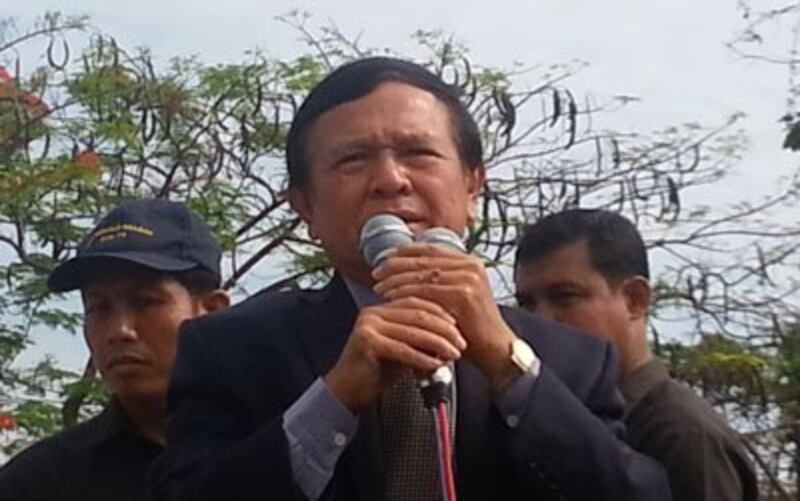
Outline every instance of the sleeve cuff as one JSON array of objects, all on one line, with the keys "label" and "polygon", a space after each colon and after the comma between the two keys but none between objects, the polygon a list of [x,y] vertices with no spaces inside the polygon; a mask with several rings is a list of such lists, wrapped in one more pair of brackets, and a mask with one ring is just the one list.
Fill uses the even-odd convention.
[{"label": "sleeve cuff", "polygon": [[318,378],[283,415],[283,428],[289,444],[290,461],[295,482],[309,499],[317,499],[322,493],[333,475],[337,461],[356,434],[358,426],[358,418],[347,409],[329,390],[322,379]]},{"label": "sleeve cuff", "polygon": [[512,429],[516,428],[522,420],[527,409],[528,396],[533,389],[537,380],[537,375],[532,372],[527,372],[521,376],[500,394],[495,397],[494,401],[507,426]]}]

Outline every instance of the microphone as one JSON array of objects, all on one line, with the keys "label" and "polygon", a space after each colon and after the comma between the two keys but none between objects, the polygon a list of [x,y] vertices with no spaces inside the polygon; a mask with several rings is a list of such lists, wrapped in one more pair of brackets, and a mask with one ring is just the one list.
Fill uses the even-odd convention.
[{"label": "microphone", "polygon": [[[366,262],[374,269],[382,263],[396,249],[414,242],[414,235],[402,219],[390,214],[378,214],[368,219],[362,227],[360,234],[360,250]],[[446,363],[431,373],[425,374],[417,373],[418,385],[421,391],[426,407],[433,407],[437,404],[448,399],[448,389],[453,380],[453,371]],[[464,252],[465,248],[459,236],[454,232],[446,228],[431,228],[420,234],[419,242],[459,251]]]},{"label": "microphone", "polygon": [[463,253],[466,253],[466,248],[460,236],[455,231],[442,227],[434,227],[425,231],[417,238],[417,242],[441,247],[446,249],[453,250]]},{"label": "microphone", "polygon": [[377,214],[368,219],[362,227],[360,234],[360,250],[367,264],[373,269],[377,268],[395,249],[413,243],[414,235],[402,219],[391,214]]},{"label": "microphone", "polygon": [[[447,403],[451,396],[450,387],[453,380],[453,371],[447,363],[428,375],[415,371],[424,405],[431,413],[434,423],[439,479],[441,483],[442,499],[455,500],[455,485],[452,466],[451,427],[455,427],[455,420],[450,420]],[[414,235],[402,219],[390,214],[378,214],[367,220],[361,229],[359,246],[366,263],[373,269],[380,265],[396,249],[414,242]],[[458,251],[466,252],[459,236],[454,232],[445,228],[430,228],[421,235],[417,241]]]},{"label": "microphone", "polygon": [[[426,406],[430,407],[448,399],[448,389],[453,380],[453,373],[450,365],[446,364],[441,366],[432,373],[418,375],[418,385],[421,390]],[[437,246],[446,249],[465,253],[466,249],[461,239],[457,233],[447,228],[435,227],[425,231],[417,238],[417,242]]]}]

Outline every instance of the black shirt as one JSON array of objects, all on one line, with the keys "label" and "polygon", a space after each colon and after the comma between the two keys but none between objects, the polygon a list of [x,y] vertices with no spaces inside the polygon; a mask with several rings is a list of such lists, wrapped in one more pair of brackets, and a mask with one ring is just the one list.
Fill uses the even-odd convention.
[{"label": "black shirt", "polygon": [[654,359],[629,375],[620,386],[626,401],[626,423],[633,448],[660,461],[668,473],[673,499],[683,501],[720,500],[729,501],[756,500],[758,496],[756,477],[738,436],[713,409],[709,404],[690,389],[670,378],[667,369],[660,361]]},{"label": "black shirt", "polygon": [[22,451],[0,470],[0,501],[139,501],[146,498],[146,477],[151,463],[158,455],[163,447],[144,439],[133,432],[125,415],[117,403],[112,402],[100,415],[45,439]]}]

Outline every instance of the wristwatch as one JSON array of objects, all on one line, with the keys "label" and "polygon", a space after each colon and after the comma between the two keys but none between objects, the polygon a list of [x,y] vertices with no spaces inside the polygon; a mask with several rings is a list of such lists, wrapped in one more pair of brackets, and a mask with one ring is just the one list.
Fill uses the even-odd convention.
[{"label": "wristwatch", "polygon": [[511,353],[510,357],[511,361],[520,371],[521,375],[530,372],[534,377],[538,376],[540,368],[541,362],[527,342],[520,338],[516,338],[511,344]]},{"label": "wristwatch", "polygon": [[493,389],[498,392],[502,392],[519,378],[529,373],[535,377],[537,377],[540,371],[541,362],[527,342],[520,338],[515,338],[510,344],[510,353],[506,367],[501,375],[492,381]]}]

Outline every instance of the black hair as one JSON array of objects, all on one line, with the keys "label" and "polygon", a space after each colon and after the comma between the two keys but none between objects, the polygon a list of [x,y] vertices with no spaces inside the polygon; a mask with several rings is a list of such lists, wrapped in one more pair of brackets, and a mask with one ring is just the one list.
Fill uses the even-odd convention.
[{"label": "black hair", "polygon": [[304,188],[308,181],[307,154],[308,132],[317,118],[334,107],[363,97],[371,92],[382,83],[391,82],[405,83],[431,93],[446,106],[450,114],[455,134],[455,140],[462,163],[472,170],[482,165],[483,150],[478,126],[461,100],[462,92],[460,88],[446,83],[439,77],[420,65],[399,59],[387,57],[370,57],[344,64],[332,72],[313,88],[300,107],[294,118],[287,136],[286,155],[290,188]]},{"label": "black hair", "polygon": [[596,209],[573,209],[549,215],[531,225],[524,227],[519,238],[515,259],[515,268],[532,263],[568,245],[579,242],[586,242],[592,266],[609,281],[616,281],[638,275],[649,279],[650,274],[646,249],[640,233],[632,222],[617,213]]}]

